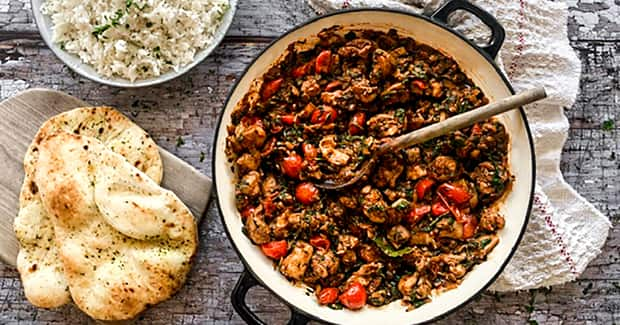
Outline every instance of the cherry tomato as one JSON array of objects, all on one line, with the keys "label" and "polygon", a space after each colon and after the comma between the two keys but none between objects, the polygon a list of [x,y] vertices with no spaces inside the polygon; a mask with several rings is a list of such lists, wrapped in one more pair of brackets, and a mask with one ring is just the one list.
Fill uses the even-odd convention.
[{"label": "cherry tomato", "polygon": [[472,215],[467,214],[463,216],[463,239],[467,239],[473,237],[475,233],[476,229],[478,225],[478,221],[476,217]]},{"label": "cherry tomato", "polygon": [[275,211],[276,210],[276,206],[273,202],[273,201],[271,197],[268,197],[262,200],[262,202],[263,210],[266,218],[267,217],[271,217]]},{"label": "cherry tomato", "polygon": [[422,200],[426,195],[434,184],[435,182],[433,179],[429,178],[424,178],[417,182],[415,188],[418,200]]},{"label": "cherry tomato", "polygon": [[356,135],[362,133],[365,124],[366,118],[366,116],[364,112],[358,112],[354,114],[349,123],[349,133],[352,135]]},{"label": "cherry tomato", "polygon": [[284,174],[292,178],[299,178],[299,175],[302,169],[302,158],[298,154],[293,152],[289,156],[284,158],[281,165]]},{"label": "cherry tomato", "polygon": [[318,151],[314,145],[306,143],[306,144],[303,145],[302,150],[303,148],[304,158],[307,160],[312,161],[317,157],[318,153]]},{"label": "cherry tomato", "polygon": [[304,182],[297,185],[295,193],[296,198],[301,204],[309,205],[313,203],[319,199],[319,191],[312,183],[308,182]]},{"label": "cherry tomato", "polygon": [[267,243],[261,245],[261,249],[264,254],[268,257],[275,260],[279,259],[283,257],[287,254],[288,249],[288,245],[286,240],[282,240],[278,241],[274,241]]},{"label": "cherry tomato", "polygon": [[310,239],[310,244],[315,247],[320,248],[327,250],[330,248],[330,242],[328,239],[321,235],[316,235]]},{"label": "cherry tomato", "polygon": [[324,50],[317,56],[315,65],[315,69],[316,73],[322,74],[323,73],[328,73],[330,69],[332,59],[331,56],[331,51],[329,50]]},{"label": "cherry tomato", "polygon": [[418,88],[422,90],[426,89],[427,88],[427,84],[421,80],[415,79],[417,80],[413,80],[412,83],[414,85]]},{"label": "cherry tomato", "polygon": [[330,92],[342,86],[342,84],[340,81],[336,80],[327,84],[325,88],[325,91]]},{"label": "cherry tomato", "polygon": [[437,190],[447,198],[451,201],[458,204],[462,204],[469,201],[471,197],[470,193],[466,189],[446,183],[440,185]]},{"label": "cherry tomato", "polygon": [[292,76],[296,78],[300,78],[310,73],[312,68],[312,62],[308,62],[295,68],[292,72]]},{"label": "cherry tomato", "polygon": [[431,208],[431,212],[433,216],[441,216],[451,211],[439,200],[435,202],[434,202]]},{"label": "cherry tomato", "polygon": [[298,123],[297,116],[296,116],[292,114],[288,114],[280,116],[280,120],[283,124],[288,125],[293,125]]},{"label": "cherry tomato", "polygon": [[425,205],[417,207],[416,207],[409,212],[405,219],[409,224],[414,225],[421,220],[424,216],[430,212],[431,212],[431,206],[429,205]]},{"label": "cherry tomato", "polygon": [[282,84],[284,80],[283,78],[279,78],[271,81],[265,84],[263,87],[262,94],[261,92],[262,99],[267,99],[274,95],[279,89]]},{"label": "cherry tomato", "polygon": [[318,296],[318,300],[319,304],[324,305],[326,305],[331,304],[336,302],[338,298],[339,290],[336,288],[324,288],[319,292]]},{"label": "cherry tomato", "polygon": [[330,106],[325,105],[320,109],[318,109],[313,112],[311,116],[311,122],[315,124],[331,123],[335,121],[337,117],[338,113],[335,109]]},{"label": "cherry tomato", "polygon": [[360,309],[365,306],[367,297],[366,290],[360,283],[354,282],[340,295],[339,299],[342,304],[349,309],[354,310]]},{"label": "cherry tomato", "polygon": [[473,125],[471,131],[472,135],[480,135],[482,132],[481,126],[477,123]]}]

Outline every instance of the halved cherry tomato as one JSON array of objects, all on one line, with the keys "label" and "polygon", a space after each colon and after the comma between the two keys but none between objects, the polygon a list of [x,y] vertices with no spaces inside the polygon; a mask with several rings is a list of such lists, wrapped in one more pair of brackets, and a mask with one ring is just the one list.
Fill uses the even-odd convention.
[{"label": "halved cherry tomato", "polygon": [[302,169],[302,164],[303,160],[298,154],[293,152],[287,157],[282,160],[281,166],[284,174],[292,178],[299,178],[299,175]]},{"label": "halved cherry tomato", "polygon": [[433,216],[441,216],[451,211],[439,200],[438,200],[434,202],[431,208],[431,212]]},{"label": "halved cherry tomato", "polygon": [[292,72],[292,76],[296,78],[299,78],[304,76],[310,73],[312,66],[312,62],[308,62],[295,68]]},{"label": "halved cherry tomato", "polygon": [[318,303],[322,305],[326,305],[331,304],[336,302],[338,298],[339,290],[336,288],[323,288],[319,293],[317,297],[318,297]]},{"label": "halved cherry tomato", "polygon": [[311,122],[315,124],[331,123],[335,121],[338,115],[338,112],[333,108],[331,106],[323,105],[322,108],[316,110],[312,113],[311,118]]},{"label": "halved cherry tomato", "polygon": [[331,51],[329,50],[324,50],[317,56],[315,66],[315,72],[320,74],[329,72],[331,64],[332,59],[331,56]]},{"label": "halved cherry tomato", "polygon": [[444,195],[446,198],[453,202],[458,204],[462,204],[469,201],[471,197],[470,193],[465,189],[461,187],[452,185],[448,183],[444,183],[438,187],[437,191]]},{"label": "halved cherry tomato", "polygon": [[276,210],[276,206],[273,202],[272,198],[270,197],[266,197],[268,198],[263,199],[261,203],[262,203],[263,209],[266,218],[267,217],[271,217],[275,211]]},{"label": "halved cherry tomato", "polygon": [[308,182],[304,182],[297,185],[295,195],[297,200],[302,204],[309,205],[313,203],[319,199],[319,191],[312,183]]},{"label": "halved cherry tomato", "polygon": [[327,84],[325,88],[325,91],[330,92],[342,86],[342,84],[338,79]]},{"label": "halved cherry tomato", "polygon": [[426,195],[434,184],[435,182],[433,179],[429,178],[424,178],[417,182],[415,187],[418,200],[422,200]]},{"label": "halved cherry tomato", "polygon": [[478,221],[476,217],[472,215],[466,214],[463,217],[463,239],[467,239],[473,237],[475,233],[476,229],[478,225]]},{"label": "halved cherry tomato", "polygon": [[304,157],[304,158],[309,161],[313,161],[317,156],[318,155],[318,151],[314,145],[307,143],[302,146]]},{"label": "halved cherry tomato", "polygon": [[265,84],[263,87],[262,94],[261,92],[262,99],[267,99],[274,95],[279,89],[282,84],[284,80],[283,78],[279,78],[271,81]]},{"label": "halved cherry tomato", "polygon": [[365,306],[367,297],[366,288],[357,282],[353,282],[340,296],[339,299],[342,304],[349,309],[354,310],[360,309]]},{"label": "halved cherry tomato", "polygon": [[411,210],[405,218],[405,221],[412,225],[414,225],[418,223],[425,215],[431,212],[431,206],[429,205],[425,205],[417,207],[416,207]]},{"label": "halved cherry tomato", "polygon": [[310,239],[310,244],[315,247],[320,248],[327,250],[330,248],[330,242],[328,239],[321,235],[316,235]]},{"label": "halved cherry tomato", "polygon": [[362,133],[365,124],[366,118],[366,116],[364,112],[358,112],[354,114],[349,123],[349,133],[352,135],[356,135]]},{"label": "halved cherry tomato", "polygon": [[480,125],[477,123],[473,125],[471,131],[472,135],[480,135],[482,133],[482,129]]},{"label": "halved cherry tomato", "polygon": [[277,260],[283,257],[287,254],[288,249],[288,245],[286,240],[281,240],[279,241],[274,241],[267,243],[261,245],[261,249],[264,254],[269,258]]},{"label": "halved cherry tomato", "polygon": [[297,116],[292,114],[288,114],[280,116],[280,120],[283,124],[288,125],[292,125],[297,124],[298,120],[297,121]]},{"label": "halved cherry tomato", "polygon": [[412,83],[413,85],[422,90],[426,89],[427,88],[427,84],[421,80],[417,79],[415,80],[413,80]]}]

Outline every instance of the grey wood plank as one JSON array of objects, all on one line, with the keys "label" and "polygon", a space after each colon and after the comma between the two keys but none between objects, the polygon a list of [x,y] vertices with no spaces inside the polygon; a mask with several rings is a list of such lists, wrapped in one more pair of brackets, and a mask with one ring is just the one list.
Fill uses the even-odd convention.
[{"label": "grey wood plank", "polygon": [[[253,36],[274,37],[315,15],[313,11],[307,4],[305,0],[246,0],[240,1],[237,13],[228,36]],[[569,8],[569,28],[572,40],[620,40],[620,3],[616,0],[571,0],[566,2]],[[29,0],[1,0],[0,5],[0,39],[11,37],[37,37],[37,30],[32,17]]]},{"label": "grey wood plank", "polygon": [[[530,320],[551,324],[614,323],[620,322],[620,227],[620,199],[618,192],[620,161],[613,153],[620,154],[619,107],[619,43],[603,41],[574,41],[573,45],[582,59],[584,73],[578,102],[566,112],[572,125],[562,162],[562,169],[569,183],[611,218],[615,226],[602,252],[577,282],[555,287],[551,291],[541,290],[504,294],[497,297],[486,292],[477,300],[440,323],[446,324],[501,323],[522,324]],[[212,141],[217,115],[234,81],[250,61],[266,44],[233,41],[229,39],[213,55],[187,75],[164,85],[137,90],[128,90],[101,86],[73,74],[38,41],[0,41],[0,57],[22,58],[1,65],[0,80],[20,80],[32,87],[43,86],[61,89],[90,102],[116,106],[148,130],[161,145],[205,173],[211,173],[210,158]],[[146,312],[139,323],[167,324],[174,323],[240,324],[242,320],[233,312],[228,297],[242,268],[224,233],[216,208],[213,203],[201,227],[201,247],[188,283],[175,298]],[[76,309],[68,307],[55,311],[39,310],[29,305],[23,295],[17,272],[8,267],[0,265],[0,323],[32,322],[36,323],[85,322],[89,321]],[[289,314],[282,304],[263,290],[257,289],[250,297],[252,307],[271,324],[284,324]],[[614,118],[617,127],[603,131],[601,121]],[[201,161],[201,151],[206,157]]]}]

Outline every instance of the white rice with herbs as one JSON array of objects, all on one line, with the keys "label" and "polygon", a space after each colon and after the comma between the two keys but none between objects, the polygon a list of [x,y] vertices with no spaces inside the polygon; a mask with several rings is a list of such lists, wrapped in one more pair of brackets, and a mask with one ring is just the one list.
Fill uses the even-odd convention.
[{"label": "white rice with herbs", "polygon": [[100,74],[107,77],[119,77],[133,81],[158,76],[171,70],[176,70],[192,62],[196,53],[210,44],[225,12],[230,8],[227,0],[48,0],[42,6],[43,14],[50,16],[53,24],[53,41],[59,44],[63,50],[79,56],[83,62],[90,64]]}]

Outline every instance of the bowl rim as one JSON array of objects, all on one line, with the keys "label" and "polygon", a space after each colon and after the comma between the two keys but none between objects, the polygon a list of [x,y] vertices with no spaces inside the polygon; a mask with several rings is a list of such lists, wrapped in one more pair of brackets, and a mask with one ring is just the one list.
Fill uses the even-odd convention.
[{"label": "bowl rim", "polygon": [[185,74],[201,63],[215,51],[224,39],[232,24],[237,8],[237,0],[229,0],[229,7],[222,18],[220,24],[214,33],[214,37],[211,43],[196,53],[193,60],[188,64],[183,66],[177,71],[171,70],[159,76],[146,79],[138,79],[134,82],[119,77],[109,78],[99,74],[95,71],[91,74],[85,71],[77,65],[69,62],[62,57],[69,54],[82,64],[90,66],[75,55],[62,50],[57,44],[52,41],[51,36],[47,36],[44,32],[44,30],[51,32],[51,26],[50,28],[45,24],[41,10],[41,6],[35,6],[35,1],[42,5],[45,0],[30,0],[30,3],[35,23],[41,37],[49,49],[53,52],[55,56],[74,72],[79,75],[92,81],[109,86],[123,88],[139,88],[157,85],[177,78]]},{"label": "bowl rim", "polygon": [[[310,18],[304,22],[296,25],[280,35],[272,41],[253,58],[236,80],[229,92],[217,120],[214,132],[212,151],[212,174],[218,210],[223,227],[228,239],[244,266],[244,272],[248,272],[260,285],[291,309],[291,319],[298,313],[312,320],[316,320],[330,324],[335,324],[319,315],[313,315],[309,314],[289,301],[285,296],[280,294],[264,283],[260,277],[256,275],[251,264],[246,259],[245,255],[238,248],[226,225],[226,220],[221,205],[216,171],[216,158],[218,151],[217,141],[220,132],[224,129],[222,124],[225,112],[234,92],[250,68],[254,66],[260,57],[285,37],[308,25],[316,23],[325,18],[340,15],[362,12],[380,12],[390,14],[403,15],[415,17],[440,27],[445,31],[455,35],[480,54],[495,70],[511,94],[516,94],[510,82],[491,56],[464,35],[447,25],[428,16],[398,9],[384,8],[355,8],[340,10]],[[523,107],[519,107],[519,112],[524,124],[530,151],[532,168],[530,194],[523,225],[510,252],[492,277],[475,293],[458,305],[430,319],[419,324],[428,324],[442,319],[468,304],[486,290],[498,278],[514,255],[522,240],[528,225],[533,205],[534,199],[536,172],[536,158],[533,139],[527,118]]]}]

